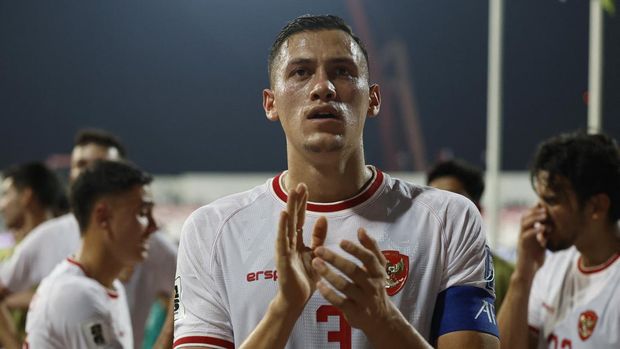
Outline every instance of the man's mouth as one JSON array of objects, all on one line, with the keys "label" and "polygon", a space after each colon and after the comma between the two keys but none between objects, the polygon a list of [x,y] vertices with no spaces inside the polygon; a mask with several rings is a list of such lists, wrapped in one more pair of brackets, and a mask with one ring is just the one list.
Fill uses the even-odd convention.
[{"label": "man's mouth", "polygon": [[335,114],[331,113],[317,113],[309,116],[308,119],[339,119]]}]

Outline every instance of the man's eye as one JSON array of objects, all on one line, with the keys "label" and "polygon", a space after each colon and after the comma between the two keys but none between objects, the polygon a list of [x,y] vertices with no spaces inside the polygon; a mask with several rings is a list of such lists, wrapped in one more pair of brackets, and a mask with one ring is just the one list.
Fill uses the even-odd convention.
[{"label": "man's eye", "polygon": [[299,76],[301,77],[307,75],[307,70],[303,69],[296,69],[295,71],[294,69],[293,75]]},{"label": "man's eye", "polygon": [[336,69],[336,74],[339,76],[350,76],[351,74],[349,70],[349,69],[341,67]]}]

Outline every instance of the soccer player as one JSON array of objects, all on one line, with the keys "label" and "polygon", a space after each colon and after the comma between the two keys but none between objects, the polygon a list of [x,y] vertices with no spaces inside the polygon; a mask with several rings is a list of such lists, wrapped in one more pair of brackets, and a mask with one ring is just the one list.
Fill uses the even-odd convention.
[{"label": "soccer player", "polygon": [[[485,188],[483,173],[481,170],[462,160],[454,159],[436,163],[428,172],[427,177],[427,184],[432,187],[457,193],[462,195],[473,201],[480,211],[482,211],[481,198]],[[499,311],[502,302],[506,294],[511,275],[514,270],[514,266],[509,262],[492,253],[495,275],[495,288],[496,300],[495,305],[496,311]]]},{"label": "soccer player", "polygon": [[151,177],[137,168],[125,162],[101,161],[84,170],[73,183],[70,196],[71,205],[82,236],[82,243],[78,253],[57,265],[50,275],[42,281],[31,303],[27,320],[27,336],[25,347],[66,349],[73,348],[134,348],[131,323],[127,301],[122,283],[116,279],[122,270],[144,260],[148,252],[148,239],[157,228],[152,215],[153,201],[148,185],[151,181]]},{"label": "soccer player", "polygon": [[[5,263],[0,265],[0,282],[11,292],[29,290],[36,286],[52,271],[55,266],[77,251],[80,243],[80,230],[75,216],[71,213],[46,222],[35,229],[17,248],[13,256]],[[143,340],[146,320],[153,303],[159,299],[167,299],[171,297],[176,261],[176,247],[160,233],[155,233],[149,241],[149,253],[144,262],[135,265],[127,279],[123,279],[128,298],[136,347],[140,347]],[[70,181],[75,180],[80,173],[96,160],[104,160],[123,161],[127,155],[125,149],[118,139],[109,133],[101,130],[87,130],[78,131],[71,156],[71,166]]]},{"label": "soccer player", "polygon": [[288,170],[252,190],[218,200],[195,211],[184,224],[179,250],[175,288],[175,348],[369,348],[430,348],[432,342],[440,348],[498,347],[491,284],[484,279],[492,263],[485,253],[485,239],[479,214],[474,205],[464,197],[403,182],[365,164],[362,137],[365,118],[377,115],[380,105],[380,87],[369,82],[368,59],[362,44],[343,20],[335,16],[302,16],[287,24],[274,42],[269,57],[270,88],[263,91],[263,104],[268,120],[281,122],[286,137]]},{"label": "soccer player", "polygon": [[28,233],[41,223],[54,217],[57,213],[59,205],[66,201],[63,185],[54,172],[38,161],[11,166],[3,172],[0,199],[0,212],[7,228],[13,233],[16,242],[20,242]]},{"label": "soccer player", "polygon": [[[39,161],[11,166],[5,170],[2,177],[2,193],[0,197],[0,212],[7,227],[13,235],[16,245],[36,227],[57,215],[68,207],[68,202],[63,185],[55,173]],[[4,299],[2,303],[11,313],[1,311],[0,316],[0,342],[5,348],[18,347],[25,335],[25,319],[27,307],[32,295],[32,290],[12,294]],[[16,246],[12,247],[0,250],[0,263],[11,257]]]},{"label": "soccer player", "polygon": [[[573,133],[550,138],[540,145],[534,158],[531,173],[533,186],[540,200],[522,216],[517,262],[503,306],[499,314],[499,322],[503,348],[585,348],[608,349],[620,347],[620,293],[617,289],[620,282],[620,230],[618,223],[620,216],[620,153],[617,143],[608,136]],[[555,252],[547,255],[546,250]]]}]

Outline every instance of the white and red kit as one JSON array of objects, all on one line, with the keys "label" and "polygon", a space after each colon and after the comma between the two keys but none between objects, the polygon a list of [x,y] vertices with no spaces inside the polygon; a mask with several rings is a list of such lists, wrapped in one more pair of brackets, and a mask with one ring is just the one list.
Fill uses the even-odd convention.
[{"label": "white and red kit", "polygon": [[26,330],[27,334],[25,348],[71,349],[114,348],[133,349],[133,339],[131,323],[124,289],[120,281],[114,280],[114,290],[106,288],[97,281],[88,276],[80,264],[71,259],[68,259],[58,265],[51,274],[42,281],[31,303],[27,317]]},{"label": "white and red kit", "polygon": [[[45,222],[38,226],[17,246],[13,255],[7,260],[0,263],[0,283],[13,292],[18,292],[35,288],[46,276],[50,274],[56,265],[77,252],[81,243],[80,231],[78,223],[73,214],[68,214]],[[158,296],[171,294],[173,286],[176,263],[176,246],[169,241],[162,233],[155,233],[149,239],[149,250],[147,259],[139,264],[135,265],[131,277],[124,284],[126,289],[133,326],[134,340],[136,347],[141,347],[144,335],[145,324],[152,305],[156,300]]]},{"label": "white and red kit", "polygon": [[[403,182],[373,168],[374,178],[362,192],[351,199],[334,203],[308,203],[303,239],[308,246],[313,224],[322,214],[328,218],[328,231],[325,246],[360,263],[337,246],[343,238],[357,242],[357,229],[363,226],[376,241],[388,261],[387,293],[403,314],[426,339],[432,342],[445,333],[463,330],[480,331],[498,335],[494,312],[493,269],[478,210],[469,200],[459,195]],[[195,211],[184,224],[179,250],[175,283],[175,335],[174,348],[197,346],[220,348],[237,348],[255,328],[264,315],[278,288],[274,249],[280,212],[286,209],[287,197],[279,176],[252,190],[218,200]],[[286,348],[371,348],[363,332],[349,326],[339,311],[315,291],[295,325]]]},{"label": "white and red kit", "polygon": [[538,334],[538,348],[567,349],[590,348],[603,349],[620,348],[620,293],[618,289],[620,282],[620,262],[618,254],[602,265],[594,268],[583,268],[579,251],[574,247],[549,255],[542,267],[535,276],[530,295],[528,320],[531,330]]}]

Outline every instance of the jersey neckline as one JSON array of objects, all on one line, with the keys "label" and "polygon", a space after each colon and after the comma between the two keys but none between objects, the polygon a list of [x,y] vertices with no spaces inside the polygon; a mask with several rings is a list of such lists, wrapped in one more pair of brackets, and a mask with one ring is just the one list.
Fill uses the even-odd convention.
[{"label": "jersey neckline", "polygon": [[617,253],[612,256],[605,262],[602,264],[595,266],[591,267],[587,267],[583,266],[582,256],[580,255],[577,261],[577,266],[579,271],[584,274],[591,274],[603,271],[604,270],[611,266],[620,256],[620,254],[618,253]]},{"label": "jersey neckline", "polygon": [[[327,203],[307,202],[307,211],[323,213],[334,212],[350,209],[363,203],[372,197],[380,187],[383,182],[384,174],[379,170],[372,166],[368,166],[371,170],[373,174],[369,185],[366,186],[361,192],[350,198],[345,200],[335,202]],[[276,195],[282,202],[287,203],[288,196],[281,183],[282,177],[286,172],[286,170],[272,179],[272,187]]]},{"label": "jersey neckline", "polygon": [[[68,256],[66,260],[70,263],[80,268],[86,277],[91,278],[92,280],[92,278],[87,272],[83,265],[74,259]],[[110,289],[102,285],[106,291],[107,295],[111,298],[115,299],[118,298],[118,292],[115,290]]]}]

